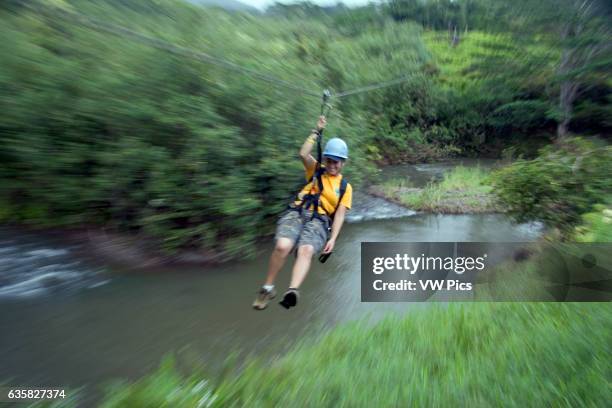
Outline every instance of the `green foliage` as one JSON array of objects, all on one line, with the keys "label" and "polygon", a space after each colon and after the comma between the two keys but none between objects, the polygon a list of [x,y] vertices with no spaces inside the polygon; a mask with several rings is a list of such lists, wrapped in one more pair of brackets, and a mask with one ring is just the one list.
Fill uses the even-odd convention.
[{"label": "green foliage", "polygon": [[396,199],[402,204],[414,210],[441,213],[467,213],[492,212],[501,210],[494,199],[488,173],[478,167],[472,168],[459,166],[444,174],[443,180],[430,182],[425,188],[421,189],[410,188],[410,181],[401,179],[389,180],[380,187],[382,192],[385,196]]},{"label": "green foliage", "polygon": [[[576,242],[612,242],[612,210],[609,205],[607,206],[600,204],[593,206],[593,211],[582,215],[582,224],[577,227],[574,232],[574,238]],[[608,202],[612,202],[612,198],[608,198]]]},{"label": "green foliage", "polygon": [[306,340],[279,360],[268,363],[252,361],[233,378],[227,378],[213,385],[203,380],[200,387],[196,378],[178,374],[176,370],[164,369],[130,386],[109,390],[102,407],[145,406],[178,406],[176,400],[191,406],[201,397],[201,406],[223,407],[230,406],[268,407],[277,406],[331,407],[344,406],[356,407],[439,406],[604,406],[609,399],[608,370],[611,314],[609,306],[604,304],[525,303],[481,303],[468,305],[433,306],[404,317],[391,316],[375,324],[363,321],[338,327],[317,342]]},{"label": "green foliage", "polygon": [[[178,248],[207,249],[229,257],[252,255],[257,237],[270,232],[272,223],[268,222],[286,203],[303,173],[296,153],[316,118],[319,100],[272,87],[266,83],[94,30],[53,17],[40,17],[15,5],[0,9],[0,47],[5,57],[0,68],[0,106],[2,219],[45,226],[94,224],[143,234],[152,245],[172,252]],[[78,11],[180,45],[193,47],[293,82],[298,78],[306,78],[303,84],[315,90],[336,82],[352,86],[362,79],[358,74],[344,78],[340,64],[323,39],[334,36],[322,23],[302,24],[199,8],[175,1],[151,2],[88,2],[75,0],[64,4]],[[355,186],[373,167],[366,159],[376,152],[361,142],[368,136],[357,113],[330,118],[328,134],[344,136],[351,147],[351,160],[346,172]]]},{"label": "green foliage", "polygon": [[[257,238],[271,231],[270,218],[278,213],[301,180],[302,170],[296,152],[319,112],[319,100],[213,66],[204,64],[51,16],[42,16],[11,0],[0,7],[0,53],[4,56],[0,69],[0,219],[44,226],[91,224],[140,233],[154,245],[169,251],[187,247],[231,255],[251,253]],[[521,35],[509,31],[516,22],[499,24],[504,15],[514,15],[499,1],[394,1],[387,5],[371,5],[353,10],[341,5],[326,8],[308,4],[274,6],[264,15],[248,15],[201,8],[176,0],[155,1],[99,1],[70,0],[48,2],[185,47],[199,50],[316,91],[330,87],[335,93],[409,74],[410,80],[400,85],[335,101],[326,136],[338,135],[348,140],[352,157],[345,172],[355,186],[373,170],[373,163],[434,160],[458,154],[475,154],[495,150],[494,138],[502,141],[502,147],[551,133],[560,114],[550,95],[550,79],[562,51],[544,33],[519,42]],[[576,108],[576,125],[595,133],[609,128],[609,83],[598,68],[585,74],[573,73],[590,85]],[[448,21],[460,27],[460,39],[449,44]]]},{"label": "green foliage", "polygon": [[612,172],[612,148],[604,146],[579,138],[573,138],[556,145],[543,148],[537,158],[531,161],[521,160],[497,172],[494,177],[495,192],[510,209],[515,217],[520,221],[541,220],[550,225],[567,231],[579,222],[582,214],[592,211],[595,205],[612,193],[612,182],[609,176]]},{"label": "green foliage", "polygon": [[439,69],[435,79],[438,90],[436,120],[453,138],[453,142],[467,151],[486,151],[489,143],[500,138],[507,146],[512,138],[532,139],[534,131],[550,129],[554,122],[551,117],[552,105],[549,97],[546,93],[546,82],[550,76],[552,64],[557,56],[554,50],[547,49],[541,41],[533,41],[526,46],[516,42],[511,33],[489,33],[474,31],[462,36],[461,42],[455,46],[450,45],[446,34],[439,32],[425,32],[424,39],[433,56],[433,61]]},{"label": "green foliage", "polygon": [[149,406],[164,407],[208,407],[214,404],[216,397],[212,392],[211,385],[198,373],[193,373],[187,377],[177,370],[174,360],[168,356],[162,363],[159,369],[152,375],[133,384],[129,384],[118,382],[108,387],[107,392],[108,397],[99,405],[100,408],[123,407],[145,407]]},{"label": "green foliage", "polygon": [[394,19],[399,21],[410,20],[418,21],[422,25],[427,28],[441,30],[448,29],[449,25],[458,26],[460,30],[467,26],[474,27],[477,25],[482,25],[485,21],[485,13],[488,5],[484,1],[466,0],[439,0],[431,1],[409,0],[392,0],[386,7],[389,13]]},{"label": "green foliage", "polygon": [[494,126],[502,129],[507,126],[520,131],[526,132],[544,127],[551,122],[548,117],[548,113],[550,109],[550,103],[540,100],[527,100],[525,101],[515,101],[502,105],[493,111],[490,123]]}]

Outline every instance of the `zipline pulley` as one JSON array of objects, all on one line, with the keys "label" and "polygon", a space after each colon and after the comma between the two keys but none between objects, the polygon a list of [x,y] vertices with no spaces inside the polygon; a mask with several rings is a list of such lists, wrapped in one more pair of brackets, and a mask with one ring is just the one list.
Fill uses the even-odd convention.
[{"label": "zipline pulley", "polygon": [[326,88],[323,92],[321,108],[321,115],[323,116],[327,116],[331,110],[333,106],[329,103],[329,99],[330,101],[332,95],[330,90]]},{"label": "zipline pulley", "polygon": [[[318,181],[322,187],[322,183],[320,179],[320,172],[322,160],[322,146],[321,148],[322,141],[322,137],[324,129],[319,129],[317,133],[317,163],[315,172],[314,177],[314,181]],[[331,110],[332,106],[329,102],[332,95],[330,89],[325,89],[322,96],[321,111],[321,116],[327,116]]]},{"label": "zipline pulley", "polygon": [[[315,174],[315,179],[320,178],[320,168],[322,160],[322,150],[321,146],[322,142],[322,137],[324,129],[319,129],[317,133],[317,164]],[[322,96],[321,111],[321,116],[327,116],[331,110],[332,106],[329,102],[332,95],[330,89],[325,89]]]}]

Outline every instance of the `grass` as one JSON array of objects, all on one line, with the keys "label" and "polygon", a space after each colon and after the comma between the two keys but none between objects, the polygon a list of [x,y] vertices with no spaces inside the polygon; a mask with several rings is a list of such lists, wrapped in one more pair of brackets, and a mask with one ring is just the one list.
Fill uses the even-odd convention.
[{"label": "grass", "polygon": [[392,316],[374,325],[364,321],[337,327],[318,342],[305,341],[286,356],[269,364],[253,362],[237,375],[213,384],[194,376],[181,376],[168,361],[154,374],[136,383],[112,389],[102,407],[151,407],[168,406],[259,407],[282,406],[325,407],[466,406],[482,407],[497,406],[593,406],[605,406],[610,399],[610,366],[612,310],[610,304],[512,303],[480,303],[437,306],[403,317]]},{"label": "grass", "polygon": [[[499,33],[489,33],[477,31],[470,31],[467,35],[460,33],[461,40],[458,46],[451,47],[447,31],[425,31],[422,36],[426,46],[439,70],[438,80],[443,85],[460,89],[467,89],[483,79],[479,66],[486,58],[496,58],[502,63],[513,64],[518,54],[534,63],[545,64],[558,59],[557,50],[550,48],[544,41],[535,39],[527,46],[517,44],[509,34]],[[531,83],[524,85],[533,88],[545,82],[550,74],[548,70],[541,70],[538,75],[534,72],[524,78]]]},{"label": "grass", "polygon": [[372,188],[372,192],[415,210],[439,213],[468,213],[499,212],[503,210],[495,200],[491,186],[488,181],[488,173],[478,167],[472,168],[460,166],[445,174],[441,181],[429,183],[424,189],[409,188],[410,182],[399,178],[390,180],[381,185]]},{"label": "grass", "polygon": [[[600,204],[595,206],[594,210],[592,212],[582,215],[583,224],[577,227],[575,231],[574,238],[579,242],[612,242],[612,206]],[[612,199],[608,198],[607,201],[612,203]]]},{"label": "grass", "polygon": [[414,191],[419,191],[422,189],[414,187],[412,182],[408,176],[401,178],[396,178],[387,180],[381,184],[376,186],[380,192],[384,195],[389,196],[396,196],[403,193]]},{"label": "grass", "polygon": [[[214,380],[200,372],[179,370],[171,358],[166,358],[157,371],[133,383],[116,383],[107,388],[106,396],[99,406],[105,408],[134,407],[243,407],[297,406],[304,407],[394,407],[398,406],[433,407],[459,406],[482,407],[500,406],[509,407],[605,407],[612,397],[611,390],[612,370],[609,363],[612,350],[612,306],[608,303],[532,303],[528,302],[502,303],[469,303],[435,304],[404,316],[390,315],[377,323],[361,320],[334,328],[321,338],[303,340],[284,356],[273,361],[250,360],[239,370],[229,370]],[[500,273],[504,274],[502,286],[494,288],[495,292],[510,290],[507,295],[514,296],[517,288],[530,292],[520,294],[520,298],[538,298],[541,287],[526,288],[524,283],[545,265],[551,266],[555,261],[543,257],[535,247],[532,255],[518,264],[504,265]],[[73,398],[71,403],[39,406],[78,406]]]}]

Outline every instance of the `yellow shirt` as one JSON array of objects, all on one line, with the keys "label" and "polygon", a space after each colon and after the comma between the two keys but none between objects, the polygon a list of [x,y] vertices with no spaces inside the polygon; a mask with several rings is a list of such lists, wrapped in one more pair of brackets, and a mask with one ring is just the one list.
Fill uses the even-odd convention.
[{"label": "yellow shirt", "polygon": [[[336,176],[332,176],[325,172],[321,177],[323,185],[323,192],[320,197],[318,213],[323,214],[331,214],[335,211],[338,201],[340,193],[340,185],[343,176],[340,174]],[[304,187],[298,195],[299,199],[295,201],[296,206],[300,204],[302,198],[305,194],[318,192],[319,188],[318,183],[314,180]],[[352,186],[347,182],[346,190],[344,195],[340,204],[341,204],[350,210],[352,203]],[[314,165],[305,168],[305,177],[307,181],[312,177],[316,168],[316,162]],[[313,208],[312,204],[309,209]]]}]

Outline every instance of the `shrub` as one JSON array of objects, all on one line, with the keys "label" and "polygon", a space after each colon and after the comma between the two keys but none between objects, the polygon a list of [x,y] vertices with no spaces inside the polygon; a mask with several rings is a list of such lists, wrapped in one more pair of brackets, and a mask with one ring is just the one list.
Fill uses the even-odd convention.
[{"label": "shrub", "polygon": [[521,160],[496,172],[493,177],[493,181],[496,193],[507,206],[518,221],[541,220],[550,226],[557,227],[566,232],[581,220],[581,214],[592,211],[595,205],[611,193],[612,182],[609,175],[612,174],[612,146],[599,146],[595,143],[581,138],[573,138],[540,150],[540,155],[534,160]]}]

